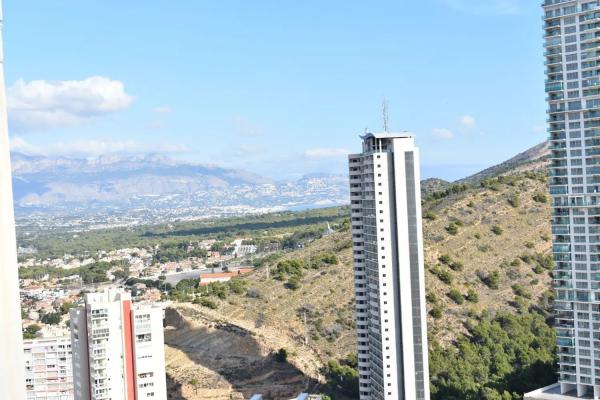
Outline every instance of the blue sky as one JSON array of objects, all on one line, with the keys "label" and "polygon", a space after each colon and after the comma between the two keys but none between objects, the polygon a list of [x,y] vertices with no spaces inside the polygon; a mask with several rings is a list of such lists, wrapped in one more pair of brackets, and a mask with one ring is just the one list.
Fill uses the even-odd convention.
[{"label": "blue sky", "polygon": [[190,161],[242,168],[275,178],[294,178],[310,172],[346,173],[346,153],[360,149],[359,135],[365,130],[381,131],[381,99],[388,99],[391,131],[414,131],[422,154],[422,176],[456,179],[508,158],[546,139],[540,2],[525,0],[421,0],[417,2],[393,1],[218,1],[150,0],[144,1],[4,0],[5,62],[12,149],[33,154],[92,156],[101,154],[159,152]]}]

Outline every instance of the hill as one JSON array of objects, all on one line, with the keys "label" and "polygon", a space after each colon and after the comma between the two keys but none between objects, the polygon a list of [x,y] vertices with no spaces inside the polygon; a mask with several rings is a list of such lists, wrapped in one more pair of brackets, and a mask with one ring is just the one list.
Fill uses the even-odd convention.
[{"label": "hill", "polygon": [[[475,186],[464,182],[429,195],[424,203],[424,227],[427,293],[434,399],[495,399],[495,393],[506,391],[508,398],[520,398],[513,391],[523,391],[538,383],[553,379],[553,334],[545,321],[552,298],[550,291],[551,247],[550,210],[544,173],[530,172],[543,166],[543,156],[529,161],[521,157],[498,169],[503,175],[492,178],[489,171],[470,180],[481,182]],[[216,324],[227,324],[242,329],[260,345],[263,357],[286,347],[290,362],[306,384],[320,383],[320,390],[330,390],[332,377],[326,365],[332,360],[342,360],[355,351],[351,241],[347,229],[320,239],[299,250],[283,255],[278,260],[269,260],[244,280],[244,290],[237,294],[232,292],[224,299],[214,298],[214,309],[199,305],[175,303],[172,310],[198,329],[208,329]],[[488,364],[476,365],[478,369],[490,368],[489,375],[477,377],[478,373],[459,373],[468,355],[456,351],[473,345],[473,351],[489,352],[494,341],[469,342],[470,337],[491,335],[495,328],[507,323],[520,324],[514,334],[523,336],[508,342],[494,363],[518,364],[500,373]],[[202,366],[210,365],[208,346],[187,347],[183,338],[167,331],[167,343],[172,351],[183,352]],[[248,393],[254,387],[232,377],[228,380],[219,367],[216,371],[232,393]],[[218,348],[221,362],[231,357],[249,368],[254,360],[236,351],[229,352],[230,343]],[[511,368],[521,368],[519,377],[531,372],[534,365],[547,373],[537,373],[525,383],[511,376]],[[529,353],[508,349],[514,343],[526,343],[535,337],[546,338],[543,343],[525,345]],[[182,374],[181,370],[171,370],[173,379],[185,386],[185,374],[193,373],[193,367]],[[206,399],[202,388],[195,395],[188,389],[186,399]],[[257,379],[264,388],[274,382],[266,375]],[[297,382],[283,395],[302,389],[302,384]],[[469,362],[474,366],[489,357],[481,355]],[[337,398],[345,396],[338,386],[334,391]],[[293,265],[300,265],[301,273],[295,274]],[[478,331],[479,323],[488,327]]]},{"label": "hill", "polygon": [[466,178],[457,181],[456,183],[472,183],[477,184],[486,178],[506,174],[515,174],[527,171],[538,171],[544,169],[547,165],[549,153],[549,142],[543,142],[519,154],[504,162],[486,169]]}]

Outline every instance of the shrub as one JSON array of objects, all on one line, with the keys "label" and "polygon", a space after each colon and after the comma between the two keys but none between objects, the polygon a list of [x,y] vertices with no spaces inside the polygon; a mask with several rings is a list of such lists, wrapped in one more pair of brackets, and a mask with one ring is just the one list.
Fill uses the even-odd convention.
[{"label": "shrub", "polygon": [[475,206],[474,202],[472,201],[468,201],[470,202],[466,205],[470,208],[474,208]]},{"label": "shrub", "polygon": [[447,296],[457,304],[463,304],[464,302],[464,298],[460,291],[456,289],[451,289],[447,294]]},{"label": "shrub", "polygon": [[442,311],[440,307],[435,307],[430,310],[430,315],[436,320],[441,318],[442,316]]},{"label": "shrub", "polygon": [[228,282],[229,289],[234,293],[237,294],[242,294],[246,292],[246,290],[247,282],[244,280],[239,278],[235,278]]},{"label": "shrub", "polygon": [[524,262],[528,264],[532,264],[534,260],[532,256],[528,254],[525,254],[518,257]]},{"label": "shrub", "polygon": [[530,242],[527,242],[524,244],[526,248],[531,249],[534,247],[534,243]]},{"label": "shrub", "polygon": [[494,226],[493,226],[491,230],[494,234],[499,235],[501,235],[503,233],[503,229],[500,226],[496,225]]},{"label": "shrub", "polygon": [[451,256],[447,254],[443,254],[437,259],[442,263],[448,265],[452,262],[452,260]]},{"label": "shrub", "polygon": [[515,294],[515,295],[523,297],[529,299],[531,298],[531,294],[525,289],[525,287],[519,284],[514,284],[512,287],[513,291]]},{"label": "shrub", "polygon": [[430,221],[436,220],[437,219],[437,215],[431,211],[428,211],[424,213],[424,218]]},{"label": "shrub", "polygon": [[518,196],[517,195],[513,195],[509,197],[507,201],[513,208],[518,208],[520,204],[520,201]]},{"label": "shrub", "polygon": [[482,235],[481,237],[481,234],[477,233],[473,236],[477,239],[481,239]]},{"label": "shrub", "polygon": [[286,288],[293,290],[297,290],[301,287],[300,278],[297,276],[294,276],[290,277],[285,286],[286,286]]},{"label": "shrub", "polygon": [[438,266],[435,266],[430,270],[432,274],[436,275],[441,281],[447,284],[451,284],[452,282],[452,275],[449,271],[443,270]]},{"label": "shrub", "polygon": [[437,303],[437,298],[436,294],[432,292],[428,292],[426,295],[426,300],[428,303],[435,304]]},{"label": "shrub", "polygon": [[547,200],[547,195],[544,193],[538,192],[533,196],[533,200],[536,202],[541,203],[547,203],[548,199]]},{"label": "shrub", "polygon": [[452,222],[445,228],[448,233],[452,235],[456,235],[458,232],[458,226],[456,223]]},{"label": "shrub", "polygon": [[498,289],[499,276],[499,272],[498,271],[494,271],[486,275],[480,272],[479,275],[480,280],[487,286],[491,289]]},{"label": "shrub", "polygon": [[464,269],[464,265],[462,262],[455,260],[453,260],[449,265],[449,267],[453,270],[458,272],[463,270]]},{"label": "shrub", "polygon": [[207,298],[200,298],[199,302],[200,304],[201,305],[208,308],[213,309],[213,310],[218,308],[217,304],[212,300]]},{"label": "shrub", "polygon": [[474,303],[476,303],[479,301],[479,297],[477,292],[473,289],[472,288],[468,290],[466,297],[465,297],[467,301]]}]

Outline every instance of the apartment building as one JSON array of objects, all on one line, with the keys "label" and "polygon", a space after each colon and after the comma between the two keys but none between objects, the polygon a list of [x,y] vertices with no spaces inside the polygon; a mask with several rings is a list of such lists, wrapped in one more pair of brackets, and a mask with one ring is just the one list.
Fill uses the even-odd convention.
[{"label": "apartment building", "polygon": [[559,372],[557,384],[526,395],[529,399],[588,398],[600,399],[600,2],[585,0],[547,0],[543,2],[547,101],[548,105],[548,129],[551,146],[550,191],[553,198],[552,219],[554,269],[553,276],[556,295],[555,310]]},{"label": "apartment building", "polygon": [[25,340],[24,345],[25,376],[27,400],[73,400],[73,383],[71,342],[70,337],[51,337],[31,340]]},{"label": "apartment building", "polygon": [[164,312],[160,305],[148,304],[133,304],[128,293],[113,288],[104,292],[87,294],[84,306],[71,310],[71,337],[73,353],[74,388],[75,400],[139,400],[143,399],[166,400],[166,380],[164,350],[163,320]]},{"label": "apartment building", "polygon": [[20,400],[25,399],[25,380],[23,366],[23,344],[20,309],[19,304],[19,291],[16,236],[12,190],[10,151],[5,90],[2,27],[3,22],[2,9],[2,4],[0,0],[0,268],[2,272],[0,284],[0,360],[4,361],[0,366],[0,399]]},{"label": "apartment building", "polygon": [[360,400],[426,400],[430,398],[429,383],[421,210],[419,160],[419,152],[413,136],[409,134],[376,133],[362,136],[362,153],[349,156],[350,190],[355,282]]}]

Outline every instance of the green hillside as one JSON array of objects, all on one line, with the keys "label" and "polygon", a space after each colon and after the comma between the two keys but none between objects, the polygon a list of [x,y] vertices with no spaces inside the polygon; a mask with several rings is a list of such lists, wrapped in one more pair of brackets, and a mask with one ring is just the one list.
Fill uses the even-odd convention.
[{"label": "green hillside", "polygon": [[[520,399],[520,393],[553,381],[554,335],[547,322],[552,299],[550,288],[551,257],[550,210],[544,174],[526,172],[505,177],[487,178],[477,186],[457,185],[431,195],[424,202],[424,229],[432,388],[434,399]],[[242,328],[273,352],[284,346],[290,354],[289,361],[299,372],[321,384],[316,387],[337,397],[352,396],[351,362],[345,357],[355,352],[353,310],[352,253],[348,229],[310,243],[304,248],[267,261],[255,271],[237,284],[241,289],[226,288],[224,297],[210,296],[210,307],[190,304],[173,306],[192,322],[206,325],[208,321],[219,321]],[[244,387],[231,382],[234,392],[244,392]],[[279,337],[268,345],[262,338]],[[166,341],[175,348],[179,348],[179,341]],[[196,396],[186,398],[203,398],[201,389]],[[341,360],[342,365],[332,364],[332,360]],[[340,380],[340,374],[346,374],[346,380]]]}]

